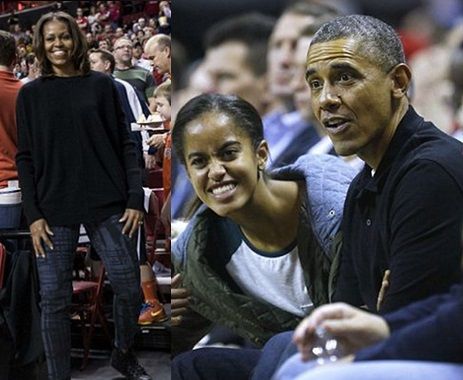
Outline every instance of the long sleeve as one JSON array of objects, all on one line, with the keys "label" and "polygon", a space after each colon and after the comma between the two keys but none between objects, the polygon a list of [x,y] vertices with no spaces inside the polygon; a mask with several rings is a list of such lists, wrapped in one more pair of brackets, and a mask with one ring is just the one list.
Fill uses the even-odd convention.
[{"label": "long sleeve", "polygon": [[381,312],[386,313],[396,310],[417,300],[425,298],[432,294],[436,294],[448,291],[451,285],[459,281],[461,218],[463,211],[463,196],[456,182],[440,165],[428,160],[420,160],[407,173],[397,187],[390,210],[391,216],[389,250],[390,285],[387,290]]},{"label": "long sleeve", "polygon": [[127,208],[143,210],[143,193],[141,181],[141,170],[138,165],[134,143],[131,141],[124,113],[120,105],[116,87],[109,76],[91,71],[88,75],[72,77],[42,77],[27,84],[21,89],[17,109],[19,129],[19,150],[17,156],[20,183],[23,191],[23,202],[26,216],[29,223],[42,217],[46,219],[50,226],[56,226],[101,221],[113,215],[120,214]]},{"label": "long sleeve", "polygon": [[[356,354],[356,361],[397,359],[404,360],[418,360],[444,362],[463,363],[463,295],[460,289],[447,296],[437,296],[425,301],[414,304],[394,314],[390,321],[399,319],[416,321],[396,331],[385,341],[360,351]],[[425,310],[430,310],[434,305],[434,311],[427,315]],[[400,313],[405,315],[400,317]]]},{"label": "long sleeve", "polygon": [[37,193],[34,178],[34,174],[35,170],[32,157],[32,145],[30,127],[28,118],[29,114],[25,104],[24,94],[20,92],[17,100],[16,113],[18,132],[18,151],[16,157],[16,161],[22,194],[23,208],[29,225],[35,221],[44,217],[39,209],[37,199]]},{"label": "long sleeve", "polygon": [[142,187],[141,170],[138,164],[138,159],[135,145],[130,136],[125,115],[120,106],[118,106],[120,103],[118,92],[113,82],[113,95],[115,100],[114,105],[116,115],[118,123],[118,131],[121,137],[122,147],[122,156],[123,164],[125,169],[128,192],[127,208],[143,211],[143,198],[144,196]]}]

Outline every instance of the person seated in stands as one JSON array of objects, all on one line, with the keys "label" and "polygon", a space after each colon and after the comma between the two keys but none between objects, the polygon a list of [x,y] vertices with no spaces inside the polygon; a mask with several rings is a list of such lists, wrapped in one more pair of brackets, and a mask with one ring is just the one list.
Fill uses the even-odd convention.
[{"label": "person seated in stands", "polygon": [[[114,69],[115,63],[114,57],[108,51],[96,49],[89,50],[89,58],[91,69],[97,71],[107,74],[112,78],[119,94],[119,99],[129,124],[136,121],[140,116],[144,115],[142,108],[144,109],[143,100],[138,97],[133,87],[127,82],[113,77],[112,73]],[[149,262],[147,258],[145,242],[145,232],[140,230],[138,238],[137,248],[140,265],[140,278],[145,302],[143,304],[138,323],[145,325],[166,320],[166,315],[163,307],[157,297],[157,288],[155,278]],[[140,169],[144,169],[144,163],[143,159],[140,132],[131,132],[131,136],[133,140],[137,145],[138,161]]]},{"label": "person seated in stands", "polygon": [[[149,98],[150,110],[154,114],[158,114],[163,121],[163,126],[168,132],[161,134],[154,134],[147,140],[147,144],[156,148],[162,152],[162,158],[161,165],[163,169],[163,178],[164,200],[169,202],[171,187],[171,154],[172,140],[170,128],[171,116],[171,81],[167,80],[156,88],[153,93],[153,96]],[[170,219],[168,225],[170,226]]]},{"label": "person seated in stands", "polygon": [[138,90],[143,95],[146,100],[153,90],[155,86],[154,80],[151,72],[141,67],[135,66],[132,65],[133,49],[132,41],[125,37],[115,40],[113,47],[113,53],[116,63],[114,73],[114,77],[124,80],[128,82]]},{"label": "person seated in stands", "polygon": [[152,67],[153,75],[159,76],[161,82],[171,78],[171,37],[167,35],[162,34],[158,34],[148,39],[145,45],[144,50],[146,56],[151,63]]},{"label": "person seated in stands", "polygon": [[267,57],[268,67],[268,91],[271,102],[266,113],[263,117],[264,135],[269,145],[272,155],[272,159],[269,163],[269,168],[275,168],[292,163],[300,156],[304,154],[321,139],[315,126],[302,118],[299,112],[294,112],[294,78],[297,72],[296,52],[297,44],[303,30],[311,25],[316,24],[323,19],[329,19],[338,15],[338,11],[330,4],[319,2],[298,1],[291,4],[286,8],[278,19],[269,40]]},{"label": "person seated in stands", "polygon": [[333,263],[340,244],[338,232],[346,188],[355,174],[354,170],[337,157],[326,155],[303,157],[293,165],[269,174],[265,169],[270,152],[264,138],[261,118],[254,107],[239,97],[229,95],[205,94],[192,99],[179,111],[172,132],[174,147],[202,204],[172,247],[174,266],[177,273],[173,280],[172,299],[172,352],[176,354],[189,349],[211,328],[213,322],[225,325],[260,346],[277,332],[286,330],[295,324],[315,306],[330,302],[330,283],[337,269]]},{"label": "person seated in stands", "polygon": [[[446,294],[434,296],[412,304],[381,317],[343,303],[337,303],[323,306],[317,309],[299,325],[294,334],[293,339],[300,353],[287,360],[275,376],[274,380],[289,380],[297,378],[299,380],[369,380],[387,380],[391,379],[404,380],[429,378],[435,380],[458,380],[463,378],[463,285],[456,285]],[[320,352],[313,348],[317,342],[317,332],[322,328],[328,336],[341,344],[342,351],[338,351],[336,366],[329,363],[321,366],[307,360],[317,358],[314,354]]]},{"label": "person seated in stands", "polygon": [[[170,203],[171,181],[171,150],[172,140],[170,131],[166,133],[158,135],[155,134],[148,139],[147,143],[151,146],[157,146],[162,153],[162,157],[163,199],[163,206],[161,210],[161,221],[164,227],[166,244],[166,249],[170,252]],[[150,102],[150,111],[158,113],[164,121],[163,124],[166,129],[170,129],[171,107],[171,88],[170,81],[166,81],[157,87],[154,91],[152,99]],[[139,324],[147,324],[159,320],[159,310],[156,304],[147,299],[145,302],[145,306],[140,313]],[[142,286],[144,281],[149,281],[147,274],[142,271]]]}]

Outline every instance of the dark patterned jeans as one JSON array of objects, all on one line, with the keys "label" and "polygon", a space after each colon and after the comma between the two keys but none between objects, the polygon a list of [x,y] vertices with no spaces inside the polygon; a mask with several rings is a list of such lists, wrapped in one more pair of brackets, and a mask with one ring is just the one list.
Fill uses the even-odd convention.
[{"label": "dark patterned jeans", "polygon": [[[40,287],[42,315],[41,319],[42,333],[50,380],[61,380],[70,379],[70,363],[71,339],[69,307],[72,300],[72,278],[73,262],[79,235],[79,225],[69,227],[51,227],[54,234],[51,238],[54,247],[53,251],[46,247],[46,258],[37,258]],[[140,305],[140,277],[136,249],[136,238],[131,239],[126,235],[121,234],[123,224],[118,221],[121,215],[115,215],[99,223],[90,223],[84,225],[92,245],[100,256],[104,264],[114,292],[114,300],[113,309],[115,328],[115,346],[121,349],[127,349],[132,346],[134,337],[137,330],[137,322]]]}]

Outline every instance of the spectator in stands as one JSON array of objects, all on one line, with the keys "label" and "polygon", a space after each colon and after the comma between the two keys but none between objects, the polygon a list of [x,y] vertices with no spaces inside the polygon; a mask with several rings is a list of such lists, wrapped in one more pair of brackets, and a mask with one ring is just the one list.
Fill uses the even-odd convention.
[{"label": "spectator in stands", "polygon": [[144,30],[143,29],[146,25],[146,20],[144,17],[140,17],[137,22],[133,24],[132,29],[133,33],[137,34],[136,33],[140,30]]},{"label": "spectator in stands", "polygon": [[156,18],[150,18],[148,22],[148,27],[152,28],[153,32],[153,35],[157,33],[158,29],[158,22]]},{"label": "spectator in stands", "polygon": [[97,17],[97,11],[96,6],[95,4],[91,4],[89,9],[89,13],[88,17],[87,17],[90,30],[88,30],[92,33],[95,33],[96,31],[96,26],[99,25]]},{"label": "spectator in stands", "polygon": [[27,66],[27,76],[21,79],[22,83],[24,84],[29,82],[37,78],[40,74],[40,69],[38,61],[35,54],[33,53],[29,53],[24,59],[25,62]]},{"label": "spectator in stands", "polygon": [[143,49],[144,51],[142,44],[139,42],[135,42],[133,46],[133,55],[132,62],[134,66],[139,66],[147,70],[151,71],[152,69],[152,65],[150,61],[150,60],[143,58]]},{"label": "spectator in stands", "polygon": [[0,188],[8,186],[8,180],[17,180],[18,176],[15,161],[15,157],[17,150],[17,133],[15,112],[16,108],[16,99],[22,83],[16,79],[12,71],[16,60],[16,45],[14,37],[9,33],[4,31],[0,31]]},{"label": "spectator in stands", "polygon": [[137,166],[134,145],[130,139],[124,115],[121,110],[115,86],[108,76],[90,71],[84,37],[74,19],[66,13],[59,12],[43,15],[37,24],[34,46],[42,71],[42,76],[24,86],[18,95],[17,108],[18,134],[18,151],[16,159],[23,196],[24,211],[29,224],[37,263],[41,294],[42,320],[42,333],[47,361],[49,379],[70,379],[70,354],[71,342],[68,310],[72,295],[72,259],[77,246],[80,224],[84,224],[92,245],[103,260],[114,292],[114,319],[116,327],[115,347],[111,359],[111,365],[129,379],[147,380],[152,379],[138,363],[132,349],[133,341],[137,328],[140,292],[138,261],[136,255],[136,232],[143,220],[143,194],[140,171]]},{"label": "spectator in stands", "polygon": [[266,57],[268,40],[272,32],[275,20],[271,17],[256,13],[252,13],[230,18],[213,25],[207,32],[205,38],[205,45],[206,51],[204,64],[212,82],[212,86],[208,91],[239,96],[252,104],[258,111],[261,116],[265,114],[269,99],[265,95],[267,91],[267,63],[262,57]]},{"label": "spectator in stands", "polygon": [[[337,270],[332,264],[338,247],[337,232],[341,218],[344,192],[355,172],[341,160],[332,156],[306,156],[291,167],[287,167],[269,176],[264,170],[269,154],[267,145],[263,137],[262,122],[257,112],[250,104],[235,96],[209,94],[192,98],[178,113],[172,134],[177,156],[184,164],[195,191],[203,203],[184,232],[174,243],[172,251],[177,274],[173,281],[174,288],[183,279],[183,285],[172,290],[172,323],[177,326],[172,331],[172,352],[175,354],[190,349],[211,327],[213,321],[229,327],[255,344],[261,345],[275,333],[286,330],[310,311],[312,307],[329,301],[329,279]],[[239,379],[238,369],[229,373],[230,378]],[[248,359],[253,363],[257,355],[253,351]]]},{"label": "spectator in stands", "polygon": [[[154,135],[146,142],[151,146],[156,146],[162,153],[162,175],[163,197],[163,206],[161,210],[161,221],[163,225],[165,233],[166,249],[170,252],[170,210],[171,176],[171,159],[172,139],[170,131],[167,133],[159,135]],[[164,128],[170,130],[171,110],[171,86],[169,80],[160,85],[154,90],[153,97],[153,102],[155,105],[155,110],[150,106],[150,110],[159,114],[164,121]],[[147,299],[145,309],[140,313],[139,324],[145,324],[151,323],[155,320],[159,319],[156,305]],[[157,146],[154,143],[161,139]],[[142,279],[143,281],[143,272]]]},{"label": "spectator in stands", "polygon": [[[396,379],[400,380],[432,378],[438,380],[457,380],[463,378],[463,287],[457,284],[449,293],[428,298],[409,305],[383,317],[379,317],[346,304],[339,303],[323,306],[316,310],[297,327],[294,338],[301,355],[294,356],[285,363],[275,378],[279,380],[288,380],[296,378],[302,380],[322,379],[327,380],[365,380],[369,379],[382,380]],[[314,341],[315,330],[321,326],[335,339],[343,343],[343,357],[338,365],[325,365],[316,369],[314,363],[306,363],[300,362],[313,358],[311,351]],[[346,364],[355,360],[354,364]]]},{"label": "spectator in stands", "polygon": [[112,29],[115,30],[118,28],[121,19],[120,8],[118,2],[114,1],[107,1],[108,8],[109,14],[109,18]]},{"label": "spectator in stands", "polygon": [[86,32],[88,29],[89,23],[87,17],[83,15],[83,12],[82,8],[77,8],[76,13],[76,21],[82,31],[82,32]]},{"label": "spectator in stands", "polygon": [[[164,121],[164,128],[170,130],[167,133],[158,135],[154,134],[147,140],[147,144],[163,150],[163,159],[162,163],[163,171],[163,178],[164,198],[170,205],[171,178],[171,153],[172,141],[170,129],[171,113],[171,83],[169,79],[156,88],[150,101],[150,110],[159,114]],[[165,222],[165,227],[170,231],[170,219],[169,223]],[[163,211],[167,215],[167,209]],[[170,213],[170,206],[169,207],[169,215]]]},{"label": "spectator in stands", "polygon": [[[100,49],[91,49],[89,52],[89,60],[91,69],[97,71],[110,75],[115,81],[128,123],[136,122],[141,117],[150,114],[143,99],[136,91],[130,83],[114,77],[115,60],[112,54],[106,50]],[[143,136],[138,132],[132,132],[131,136],[137,147],[137,159],[140,168],[144,168],[143,147],[143,138],[148,138],[148,136]]]},{"label": "spectator in stands", "polygon": [[124,29],[121,27],[119,27],[115,29],[114,36],[114,40],[118,40],[116,39],[123,37],[125,34]]},{"label": "spectator in stands", "polygon": [[[91,50],[89,56],[90,65],[92,70],[98,71],[109,75],[115,80],[115,84],[119,93],[122,106],[125,114],[128,119],[129,125],[139,119],[144,113],[142,109],[141,101],[138,97],[133,87],[127,82],[113,77],[113,73],[115,66],[115,61],[113,56],[109,52],[102,50]],[[145,303],[140,315],[138,322],[143,325],[161,321],[166,319],[166,315],[163,307],[158,300],[156,294],[156,284],[153,272],[147,260],[146,253],[146,247],[144,247],[145,238],[140,235],[138,239],[141,239],[137,245],[139,249],[140,275],[142,289],[144,295]],[[132,136],[136,134],[133,138],[137,144],[139,152],[141,153],[142,149],[140,132],[132,132]],[[140,168],[144,168],[143,161],[143,155],[139,154],[139,164]]]},{"label": "spectator in stands", "polygon": [[294,77],[296,68],[295,55],[295,50],[302,31],[309,26],[315,23],[320,19],[332,18],[338,14],[330,5],[326,5],[319,2],[296,2],[288,7],[279,18],[270,37],[267,59],[268,63],[268,71],[269,91],[271,102],[268,113],[264,116],[264,135],[272,153],[272,160],[269,167],[277,167],[291,163],[318,141],[317,135],[312,125],[308,125],[296,114],[289,114],[294,110],[293,97],[293,90],[291,83]]},{"label": "spectator in stands", "polygon": [[162,76],[163,80],[170,78],[171,72],[171,37],[163,34],[159,34],[150,38],[146,43],[144,49],[147,59],[151,61],[153,70],[157,72]]},{"label": "spectator in stands", "polygon": [[127,38],[123,37],[115,41],[113,48],[113,52],[116,63],[116,67],[114,74],[117,78],[125,80],[128,82],[144,95],[146,101],[153,90],[155,86],[153,77],[149,71],[141,67],[135,66],[132,64],[133,52],[133,46],[132,41]]},{"label": "spectator in stands", "polygon": [[89,32],[85,34],[86,38],[86,42],[89,49],[97,48],[98,47],[98,43],[95,39],[93,33]]},{"label": "spectator in stands", "polygon": [[98,23],[99,24],[105,29],[106,25],[110,25],[110,13],[107,6],[105,2],[100,2],[98,6],[98,11],[95,16]]},{"label": "spectator in stands", "polygon": [[107,50],[105,51],[111,52],[112,50],[112,46],[111,42],[109,38],[104,38],[106,39],[102,39],[97,42],[98,45],[98,49],[103,50]]}]

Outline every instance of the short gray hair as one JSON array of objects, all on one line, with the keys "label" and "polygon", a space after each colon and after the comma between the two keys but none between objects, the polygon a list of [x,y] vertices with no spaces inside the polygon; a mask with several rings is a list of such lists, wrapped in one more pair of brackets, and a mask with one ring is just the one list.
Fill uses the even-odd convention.
[{"label": "short gray hair", "polygon": [[317,32],[311,42],[310,47],[318,43],[326,42],[342,38],[352,38],[359,41],[359,54],[371,62],[376,64],[386,72],[390,71],[394,67],[400,63],[405,63],[405,56],[402,44],[398,36],[392,27],[384,22],[371,16],[359,15],[349,15],[336,18],[323,24]]}]

